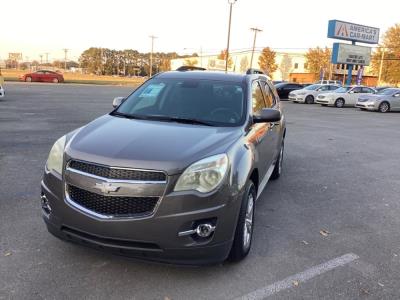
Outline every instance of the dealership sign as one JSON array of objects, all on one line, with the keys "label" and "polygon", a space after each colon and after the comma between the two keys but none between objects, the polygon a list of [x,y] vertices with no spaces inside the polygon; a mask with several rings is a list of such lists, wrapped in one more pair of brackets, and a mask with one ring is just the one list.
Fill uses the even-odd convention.
[{"label": "dealership sign", "polygon": [[371,48],[362,46],[348,44],[340,43],[334,43],[332,53],[332,64],[341,64],[364,65],[369,65],[371,58]]},{"label": "dealership sign", "polygon": [[328,24],[328,38],[332,38],[337,39],[354,41],[355,42],[359,42],[371,44],[378,44],[379,40],[379,28],[372,27],[351,23],[342,21],[334,20],[330,20]]}]

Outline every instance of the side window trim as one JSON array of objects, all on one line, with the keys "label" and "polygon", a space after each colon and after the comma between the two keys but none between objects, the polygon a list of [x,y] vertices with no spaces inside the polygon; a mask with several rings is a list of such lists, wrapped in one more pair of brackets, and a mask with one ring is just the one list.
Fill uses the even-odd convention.
[{"label": "side window trim", "polygon": [[[265,108],[267,107],[265,98],[264,93],[262,86],[260,82],[260,80],[256,79],[254,80],[253,80],[251,85],[251,89],[253,92],[253,85],[256,84],[261,91],[261,95],[263,99],[264,107]],[[251,103],[252,113],[253,113],[257,112],[253,110],[253,96],[252,94]]]}]

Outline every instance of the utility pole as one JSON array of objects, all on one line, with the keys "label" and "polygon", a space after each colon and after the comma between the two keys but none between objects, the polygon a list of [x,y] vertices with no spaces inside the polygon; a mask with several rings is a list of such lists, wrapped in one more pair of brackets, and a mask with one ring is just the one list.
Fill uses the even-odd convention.
[{"label": "utility pole", "polygon": [[225,72],[227,72],[228,68],[229,55],[230,39],[231,24],[232,12],[232,8],[233,4],[238,0],[228,0],[228,2],[230,6],[229,18],[228,27],[228,32],[227,45],[225,59]]},{"label": "utility pole", "polygon": [[153,76],[152,75],[153,59],[153,55],[154,43],[154,39],[158,38],[157,37],[153,35],[150,36],[151,40],[151,45],[150,60],[150,64],[149,77]]},{"label": "utility pole", "polygon": [[262,31],[261,29],[254,27],[255,28],[250,28],[251,31],[254,31],[254,37],[252,51],[251,55],[250,68],[252,68],[253,62],[254,50],[255,52],[256,39],[257,33]]},{"label": "utility pole", "polygon": [[67,68],[67,54],[69,50],[70,49],[64,48],[63,50],[65,55],[64,56],[64,70],[68,69]]},{"label": "utility pole", "polygon": [[43,54],[38,55],[40,56],[40,63],[42,66],[43,60]]},{"label": "utility pole", "polygon": [[386,48],[382,47],[382,52],[381,57],[379,70],[378,81],[378,85],[382,84],[381,83],[381,79],[383,66],[384,57],[385,53],[385,49]]},{"label": "utility pole", "polygon": [[49,53],[45,53],[46,57],[46,64],[48,64],[49,60],[48,62]]}]

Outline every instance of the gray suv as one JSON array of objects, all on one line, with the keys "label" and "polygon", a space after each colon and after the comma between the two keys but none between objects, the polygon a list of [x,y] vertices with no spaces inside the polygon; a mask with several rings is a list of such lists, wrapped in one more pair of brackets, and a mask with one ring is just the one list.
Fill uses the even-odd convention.
[{"label": "gray suv", "polygon": [[114,111],[62,137],[55,143],[49,154],[41,187],[41,202],[44,220],[50,232],[61,239],[123,255],[176,263],[199,264],[217,263],[228,259],[235,261],[243,259],[250,250],[253,230],[255,203],[269,179],[276,179],[281,175],[286,127],[277,92],[265,75],[250,70],[243,75],[201,71],[176,71],[161,73],[148,80],[127,97],[114,99]]}]

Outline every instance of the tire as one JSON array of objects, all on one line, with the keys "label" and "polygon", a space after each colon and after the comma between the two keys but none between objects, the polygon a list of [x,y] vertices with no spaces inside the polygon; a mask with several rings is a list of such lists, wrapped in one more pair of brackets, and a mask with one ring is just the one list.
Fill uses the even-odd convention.
[{"label": "tire", "polygon": [[379,105],[378,110],[379,112],[384,113],[389,112],[390,110],[390,106],[388,102],[383,102]]},{"label": "tire", "polygon": [[280,152],[278,157],[273,171],[270,178],[271,180],[275,180],[279,178],[282,172],[282,168],[284,155],[284,140],[283,140],[281,145]]},{"label": "tire", "polygon": [[246,191],[243,197],[238,219],[234,239],[230,253],[228,259],[229,261],[236,262],[243,260],[248,254],[251,248],[254,224],[254,215],[256,195],[256,190],[253,183],[250,179],[247,184]]},{"label": "tire", "polygon": [[25,82],[32,82],[32,78],[28,76],[28,77],[25,78]]},{"label": "tire", "polygon": [[305,99],[305,103],[308,104],[313,104],[314,102],[314,97],[312,95],[308,95]]},{"label": "tire", "polygon": [[335,102],[335,107],[339,108],[343,108],[345,104],[345,100],[342,98],[338,98]]},{"label": "tire", "polygon": [[57,78],[53,78],[52,82],[55,83],[59,83],[59,80]]}]

